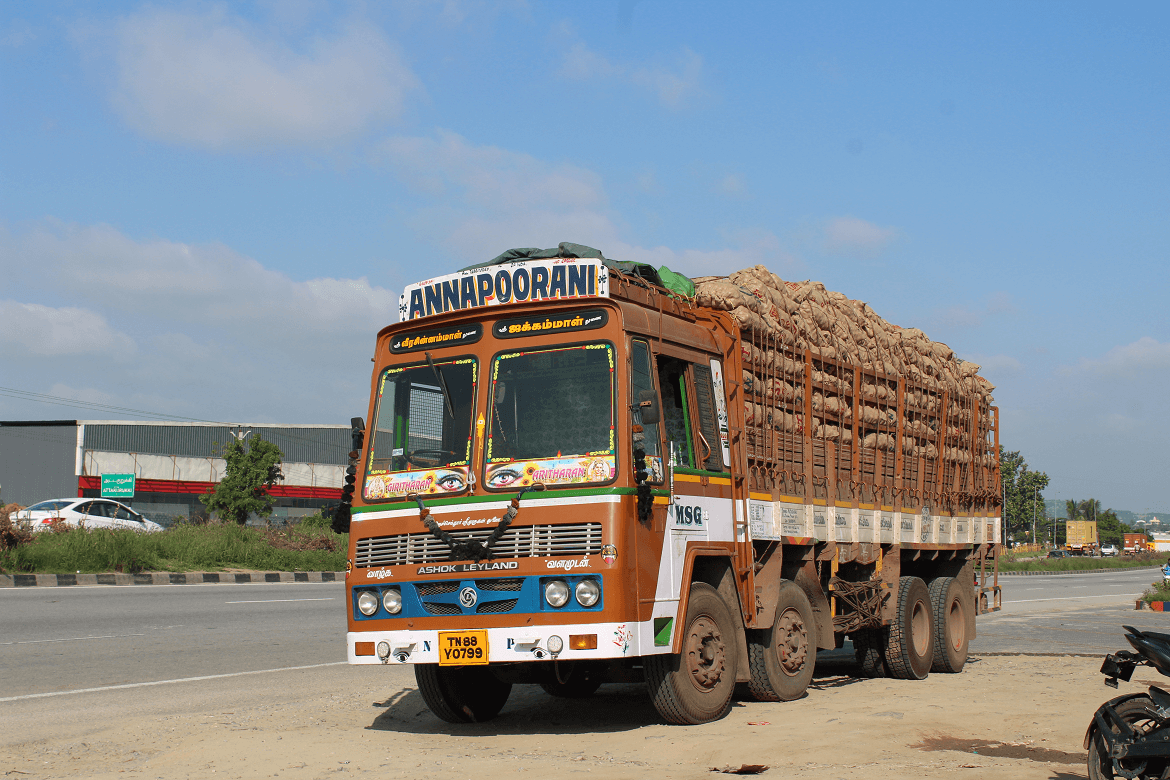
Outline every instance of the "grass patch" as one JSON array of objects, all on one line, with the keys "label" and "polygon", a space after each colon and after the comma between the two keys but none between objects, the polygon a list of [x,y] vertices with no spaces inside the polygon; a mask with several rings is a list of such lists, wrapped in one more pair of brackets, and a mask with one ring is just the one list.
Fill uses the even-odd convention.
[{"label": "grass patch", "polygon": [[204,525],[178,525],[159,533],[143,534],[127,530],[75,529],[39,533],[23,543],[0,549],[0,571],[27,573],[88,573],[168,571],[173,572],[242,569],[273,571],[344,571],[349,536],[336,534],[327,528],[304,528],[293,526],[277,530],[216,524]]},{"label": "grass patch", "polygon": [[1162,582],[1158,582],[1144,592],[1141,600],[1147,603],[1158,601],[1170,601],[1170,583]]},{"label": "grass patch", "polygon": [[1043,558],[1028,560],[1001,560],[999,568],[1001,572],[1040,571],[1080,571],[1104,569],[1122,569],[1151,567],[1160,565],[1166,561],[1165,553],[1134,556],[1102,558],[1074,557],[1058,559]]}]

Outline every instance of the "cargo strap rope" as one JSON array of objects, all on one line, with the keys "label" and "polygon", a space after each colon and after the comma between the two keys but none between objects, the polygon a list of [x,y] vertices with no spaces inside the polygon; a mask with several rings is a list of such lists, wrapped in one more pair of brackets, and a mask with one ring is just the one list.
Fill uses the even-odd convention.
[{"label": "cargo strap rope", "polygon": [[526,492],[546,490],[546,485],[541,482],[536,482],[529,486],[523,487],[511,501],[500,522],[483,544],[472,538],[461,540],[442,529],[436,521],[430,517],[430,510],[417,493],[408,493],[407,498],[416,502],[420,509],[420,519],[432,535],[447,545],[450,552],[449,561],[469,560],[478,561],[495,558],[491,548],[504,534],[518,513],[521,499]]}]

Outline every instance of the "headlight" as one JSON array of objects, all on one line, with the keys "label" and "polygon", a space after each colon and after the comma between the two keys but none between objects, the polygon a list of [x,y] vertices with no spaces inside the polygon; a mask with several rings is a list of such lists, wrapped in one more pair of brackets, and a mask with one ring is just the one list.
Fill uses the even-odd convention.
[{"label": "headlight", "polygon": [[583,579],[577,585],[575,589],[575,597],[578,603],[584,607],[591,607],[598,603],[600,595],[600,588],[596,580],[588,579]]},{"label": "headlight", "polygon": [[554,580],[547,583],[544,588],[544,596],[547,603],[554,608],[559,608],[564,606],[569,600],[570,592],[567,583],[561,580]]},{"label": "headlight", "polygon": [[402,608],[402,598],[400,590],[396,588],[391,588],[384,591],[382,598],[383,605],[389,614],[398,614]]},{"label": "headlight", "polygon": [[360,594],[357,600],[357,605],[360,612],[366,616],[370,616],[377,612],[378,606],[378,599],[375,594],[365,591]]},{"label": "headlight", "polygon": [[563,649],[563,641],[558,635],[553,635],[548,638],[546,645],[551,654],[556,655],[561,653]]}]

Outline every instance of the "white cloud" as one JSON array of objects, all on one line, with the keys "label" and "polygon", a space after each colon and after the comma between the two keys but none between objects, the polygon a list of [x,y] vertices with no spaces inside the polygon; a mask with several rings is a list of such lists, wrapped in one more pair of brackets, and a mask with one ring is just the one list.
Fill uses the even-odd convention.
[{"label": "white cloud", "polygon": [[1170,343],[1162,343],[1149,336],[1145,336],[1129,344],[1111,348],[1101,359],[1082,359],[1077,367],[1064,369],[1065,373],[1085,376],[1087,372],[1097,372],[1124,375],[1170,369]]},{"label": "white cloud", "polygon": [[744,197],[748,195],[747,186],[742,176],[733,173],[728,174],[721,178],[717,184],[716,189],[718,193],[729,197],[740,198]]},{"label": "white cloud", "polygon": [[612,62],[603,55],[591,49],[582,42],[578,41],[567,46],[560,71],[563,77],[580,81],[607,79],[625,82],[648,90],[656,96],[660,104],[672,110],[683,108],[703,95],[703,57],[685,47],[680,54],[677,62],[673,67],[660,64],[637,66]]},{"label": "white cloud", "polygon": [[43,283],[45,289],[62,291],[92,302],[104,302],[113,310],[149,314],[163,321],[216,324],[292,334],[311,328],[318,333],[340,333],[357,324],[382,327],[396,307],[396,296],[388,290],[372,286],[367,279],[316,279],[298,283],[223,245],[193,245],[161,240],[137,241],[107,225],[80,226],[48,221],[20,236],[0,236],[0,256],[12,255],[16,278],[25,278],[33,287]]},{"label": "white cloud", "polygon": [[380,31],[367,24],[353,22],[332,37],[316,37],[298,48],[265,33],[219,9],[200,14],[150,8],[122,20],[117,31],[115,107],[132,127],[152,138],[213,148],[312,143],[335,140],[361,132],[399,115],[407,94],[418,86],[418,81]]},{"label": "white cloud", "polygon": [[709,250],[640,247],[624,238],[622,228],[611,215],[601,177],[588,169],[565,163],[552,163],[527,155],[489,146],[477,146],[457,134],[440,130],[435,137],[392,138],[382,144],[377,157],[420,195],[435,200],[433,205],[421,207],[412,220],[415,228],[466,262],[485,261],[497,253],[517,246],[552,247],[565,240],[596,247],[612,258],[662,264],[691,275],[718,275],[763,262],[783,275],[803,266],[784,251],[775,235],[765,230],[724,237],[732,248]]},{"label": "white cloud", "polygon": [[33,303],[22,303],[9,300],[0,302],[0,353],[12,356],[31,357],[61,357],[79,355],[96,355],[107,359],[122,360],[134,353],[136,345],[130,337],[112,328],[103,316],[87,309],[72,307],[57,308]]},{"label": "white cloud", "polygon": [[886,227],[881,227],[867,221],[850,216],[831,218],[823,227],[823,250],[831,254],[858,254],[873,255],[883,250],[898,237],[897,229]]},{"label": "white cloud", "polygon": [[[0,230],[0,267],[6,268],[6,293],[20,300],[0,303],[0,352],[4,357],[4,371],[20,389],[102,402],[103,397],[122,399],[117,405],[203,419],[293,422],[342,422],[364,410],[368,393],[369,360],[377,331],[397,320],[397,294],[361,278],[293,279],[227,247],[135,239],[105,225],[78,226],[47,221],[15,232]],[[39,406],[17,411],[10,399],[0,402],[7,414],[44,415]],[[56,393],[37,383],[51,379],[67,384]]]}]

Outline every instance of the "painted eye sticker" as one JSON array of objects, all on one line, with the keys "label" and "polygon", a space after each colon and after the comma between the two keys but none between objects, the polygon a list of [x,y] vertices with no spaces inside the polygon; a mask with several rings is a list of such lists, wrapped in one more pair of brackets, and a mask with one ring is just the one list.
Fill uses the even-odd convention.
[{"label": "painted eye sticker", "polygon": [[503,468],[493,471],[487,482],[489,487],[504,487],[511,484],[521,477],[521,472],[517,470],[509,468]]},{"label": "painted eye sticker", "polygon": [[464,478],[459,473],[451,472],[447,472],[438,480],[437,485],[442,491],[451,492],[462,490],[466,484]]}]

